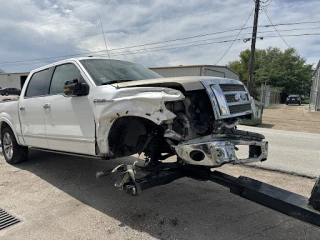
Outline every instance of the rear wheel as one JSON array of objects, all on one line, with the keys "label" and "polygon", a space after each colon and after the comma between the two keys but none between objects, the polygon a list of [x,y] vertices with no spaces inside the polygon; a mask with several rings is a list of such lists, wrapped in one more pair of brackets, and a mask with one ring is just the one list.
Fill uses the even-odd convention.
[{"label": "rear wheel", "polygon": [[11,129],[7,127],[6,127],[2,129],[1,136],[2,150],[4,157],[9,164],[17,164],[27,160],[28,154],[28,147],[20,146],[17,142],[15,137]]},{"label": "rear wheel", "polygon": [[6,93],[4,94],[7,96],[10,94]]}]

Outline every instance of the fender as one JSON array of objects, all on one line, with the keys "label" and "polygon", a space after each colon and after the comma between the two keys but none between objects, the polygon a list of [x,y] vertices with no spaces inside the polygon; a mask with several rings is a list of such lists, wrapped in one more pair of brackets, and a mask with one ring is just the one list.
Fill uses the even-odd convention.
[{"label": "fender", "polygon": [[[135,89],[131,88],[124,91],[119,90],[119,95],[115,95],[106,101],[95,101],[94,111],[96,118],[96,133],[97,145],[99,149],[99,154],[105,155],[109,155],[109,147],[108,138],[110,130],[112,126],[118,118],[126,116],[134,116],[146,119],[160,126],[165,121],[173,119],[177,116],[165,108],[165,102],[170,101],[178,101],[184,99],[184,95],[179,91],[171,89],[157,88],[141,88]],[[131,94],[128,94],[129,90]]]},{"label": "fender", "polygon": [[[8,119],[11,119],[12,121],[12,117],[11,117],[7,114],[6,113],[2,113],[2,116],[0,118],[0,126],[2,126],[3,121],[4,122],[9,125],[9,126],[14,134],[17,142],[19,145],[23,145],[25,144],[21,142],[16,132],[16,130],[13,125],[12,123],[13,122]],[[1,128],[0,129],[0,137],[1,135]],[[3,116],[4,114],[8,116]]]}]

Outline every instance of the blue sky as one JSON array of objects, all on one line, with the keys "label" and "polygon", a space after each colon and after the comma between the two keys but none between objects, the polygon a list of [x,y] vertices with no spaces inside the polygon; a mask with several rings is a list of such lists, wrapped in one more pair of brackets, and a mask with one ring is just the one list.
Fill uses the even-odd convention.
[{"label": "blue sky", "polygon": [[[77,54],[82,56],[93,55],[102,55],[106,56],[105,47],[99,20],[99,14],[102,20],[106,39],[110,52],[111,58],[127,60],[137,62],[145,66],[188,65],[186,64],[214,64],[225,65],[230,61],[238,59],[239,53],[250,47],[250,42],[244,43],[242,39],[250,36],[251,29],[244,29],[240,35],[226,55],[218,62],[240,30],[219,34],[210,34],[216,32],[237,29],[242,27],[252,11],[254,4],[254,0],[228,0],[220,1],[204,0],[200,1],[192,0],[97,0],[93,1],[87,0],[1,0],[0,7],[0,68],[8,72],[28,71],[52,62],[66,58],[61,56]],[[266,11],[274,24],[307,21],[320,21],[320,1],[316,0],[304,1],[272,0]],[[304,57],[309,64],[317,63],[320,58],[320,35],[298,37],[286,36],[291,35],[310,33],[320,33],[320,23],[314,23],[276,27],[290,46],[296,48],[299,54]],[[277,34],[272,27],[261,27],[270,23],[264,12],[260,12],[259,23],[259,36],[264,36],[263,40],[257,40],[256,48],[278,47],[283,50],[288,47]],[[118,50],[114,49],[165,41],[193,36],[208,34],[211,35],[182,40]],[[253,21],[253,13],[245,26],[251,28]],[[171,48],[166,51],[162,48]],[[200,44],[202,46],[189,46]]]}]

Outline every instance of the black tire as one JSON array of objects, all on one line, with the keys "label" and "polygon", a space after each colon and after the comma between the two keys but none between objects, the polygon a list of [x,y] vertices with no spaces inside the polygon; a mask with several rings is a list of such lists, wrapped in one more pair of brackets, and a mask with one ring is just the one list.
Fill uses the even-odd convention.
[{"label": "black tire", "polygon": [[1,134],[2,152],[4,157],[9,164],[17,164],[27,160],[28,156],[28,147],[20,146],[17,142],[15,136],[10,128],[6,127],[2,130]]},{"label": "black tire", "polygon": [[8,96],[10,94],[6,93],[5,92],[5,96]]}]

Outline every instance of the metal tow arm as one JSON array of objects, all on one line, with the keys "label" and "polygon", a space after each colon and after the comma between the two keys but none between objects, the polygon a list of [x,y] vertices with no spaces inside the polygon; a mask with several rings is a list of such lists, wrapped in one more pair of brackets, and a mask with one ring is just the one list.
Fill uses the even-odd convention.
[{"label": "metal tow arm", "polygon": [[136,176],[135,178],[136,173],[135,166],[133,165],[127,165],[121,164],[112,170],[111,173],[123,172],[122,173],[122,174],[119,178],[115,184],[115,187],[120,188],[118,189],[123,190],[127,193],[134,196],[138,195],[142,192],[141,191],[139,184],[136,183]]}]

